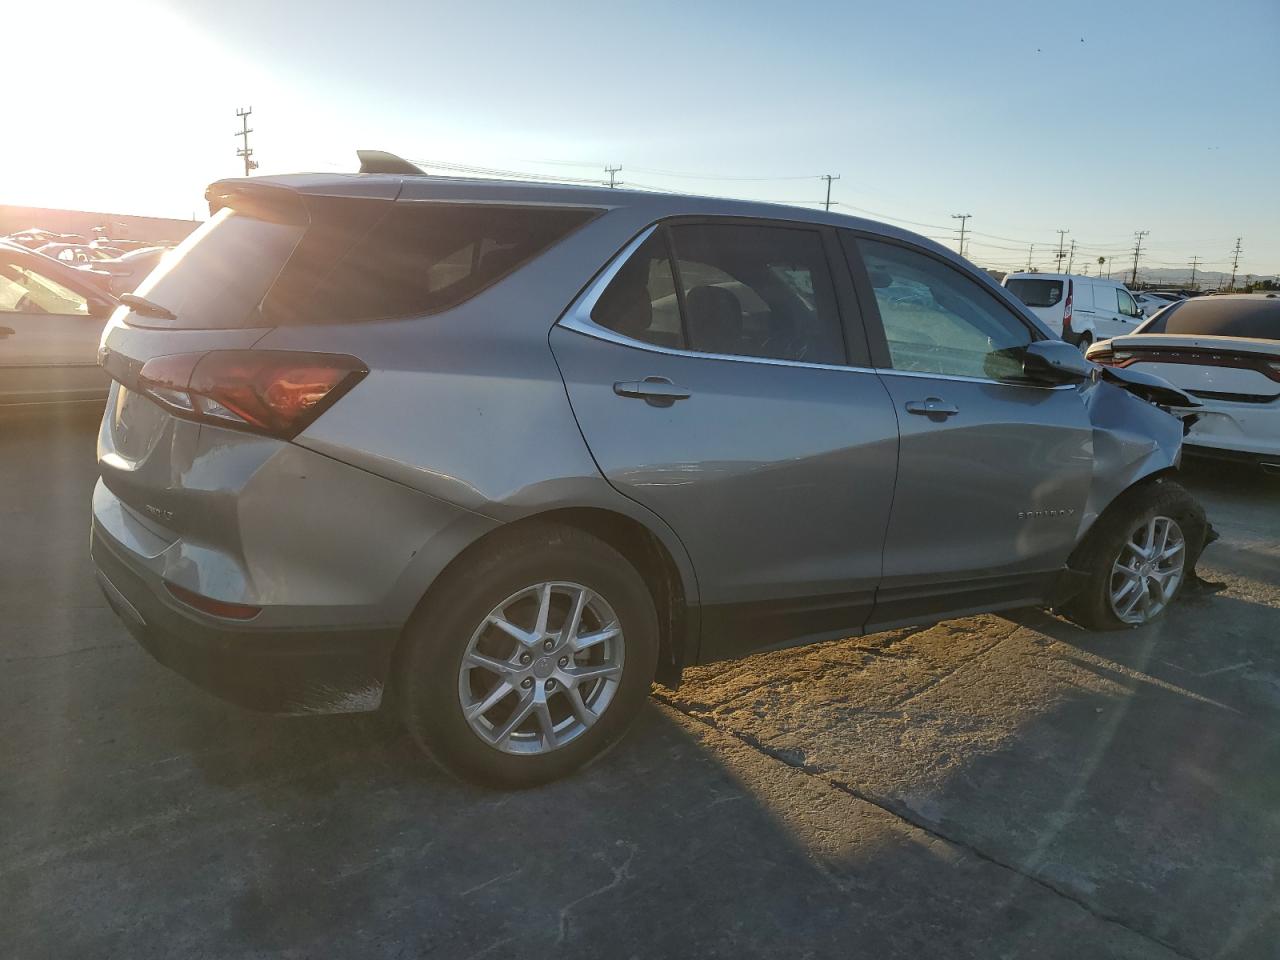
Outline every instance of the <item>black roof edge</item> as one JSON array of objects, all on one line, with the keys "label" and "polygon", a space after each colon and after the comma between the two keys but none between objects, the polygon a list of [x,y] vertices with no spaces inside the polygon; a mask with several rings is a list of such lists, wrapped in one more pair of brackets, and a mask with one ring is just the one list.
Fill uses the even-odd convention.
[{"label": "black roof edge", "polygon": [[421,176],[426,176],[425,171],[407,160],[389,152],[377,150],[357,150],[357,155],[360,161],[359,173],[366,174],[391,174]]}]

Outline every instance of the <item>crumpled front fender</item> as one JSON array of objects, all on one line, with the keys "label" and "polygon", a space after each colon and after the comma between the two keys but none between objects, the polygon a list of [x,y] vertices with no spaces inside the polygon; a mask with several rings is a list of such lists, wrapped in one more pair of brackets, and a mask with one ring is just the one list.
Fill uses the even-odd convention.
[{"label": "crumpled front fender", "polygon": [[1144,478],[1179,466],[1184,431],[1180,419],[1156,405],[1101,377],[1095,377],[1081,388],[1081,395],[1093,428],[1094,467],[1093,479],[1086,503],[1080,535],[1086,534],[1100,514],[1124,491]]}]

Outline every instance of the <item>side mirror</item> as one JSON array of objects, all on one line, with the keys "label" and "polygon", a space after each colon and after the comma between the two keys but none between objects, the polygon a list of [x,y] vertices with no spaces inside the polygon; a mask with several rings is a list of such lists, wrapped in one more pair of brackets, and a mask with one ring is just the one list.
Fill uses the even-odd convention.
[{"label": "side mirror", "polygon": [[988,355],[984,365],[987,375],[993,379],[1042,385],[1052,385],[1079,382],[1089,378],[1097,367],[1085,358],[1079,349],[1061,340],[1042,340],[1033,342],[1024,347],[996,351]]}]

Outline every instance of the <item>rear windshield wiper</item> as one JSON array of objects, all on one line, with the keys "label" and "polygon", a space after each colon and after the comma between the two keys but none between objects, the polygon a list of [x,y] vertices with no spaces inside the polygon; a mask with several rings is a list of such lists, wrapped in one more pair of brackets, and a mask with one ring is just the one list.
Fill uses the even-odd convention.
[{"label": "rear windshield wiper", "polygon": [[123,303],[139,313],[152,317],[169,320],[177,320],[176,315],[166,308],[154,302],[135,294],[123,294],[118,299]]}]

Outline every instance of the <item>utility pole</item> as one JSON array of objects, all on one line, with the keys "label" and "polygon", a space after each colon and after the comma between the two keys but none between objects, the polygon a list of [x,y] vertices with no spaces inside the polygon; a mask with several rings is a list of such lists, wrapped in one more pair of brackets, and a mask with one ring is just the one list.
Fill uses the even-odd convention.
[{"label": "utility pole", "polygon": [[1066,229],[1061,229],[1056,231],[1059,235],[1059,244],[1058,251],[1056,255],[1058,270],[1060,274],[1062,271],[1062,262],[1065,258],[1064,245],[1064,237],[1070,231]]},{"label": "utility pole", "polygon": [[1196,285],[1196,274],[1200,258],[1198,256],[1194,256],[1190,262],[1191,271],[1190,284],[1191,289],[1194,290],[1199,289]]},{"label": "utility pole", "polygon": [[1136,240],[1134,252],[1134,260],[1129,287],[1136,285],[1136,278],[1142,240],[1145,236],[1149,234],[1150,230],[1136,231],[1134,234]]},{"label": "utility pole", "polygon": [[244,159],[244,176],[249,176],[252,170],[257,169],[259,165],[257,161],[252,159],[254,151],[249,145],[249,134],[253,132],[248,126],[248,118],[252,112],[252,106],[248,108],[237,108],[236,116],[242,119],[242,131],[235,131],[235,136],[244,138],[242,147],[238,148],[236,155]]},{"label": "utility pole", "polygon": [[612,189],[618,185],[618,181],[616,181],[616,174],[621,171],[622,167],[621,165],[615,166],[606,166],[604,169],[609,178],[608,187]]},{"label": "utility pole", "polygon": [[1071,242],[1068,264],[1067,273],[1070,274],[1073,268],[1074,257],[1074,253],[1076,246],[1076,242],[1073,238]]},{"label": "utility pole", "polygon": [[1238,237],[1233,252],[1233,266],[1229,290],[1234,290],[1234,285],[1238,267],[1239,258],[1242,251],[1241,246],[1242,237]]},{"label": "utility pole", "polygon": [[1032,260],[1034,248],[1034,242],[1029,247],[1026,271],[1029,272],[1031,271]]},{"label": "utility pole", "polygon": [[824,202],[824,210],[829,211],[831,203],[831,189],[832,181],[840,179],[840,175],[823,175],[819,178],[826,180],[826,198]]},{"label": "utility pole", "polygon": [[971,218],[972,214],[964,213],[966,214],[952,214],[950,218],[960,220],[959,235],[959,253],[962,258],[964,255],[964,243],[967,220]]}]

